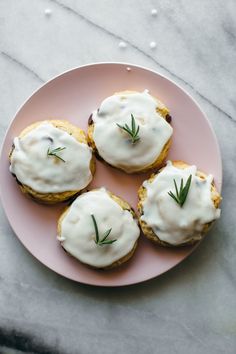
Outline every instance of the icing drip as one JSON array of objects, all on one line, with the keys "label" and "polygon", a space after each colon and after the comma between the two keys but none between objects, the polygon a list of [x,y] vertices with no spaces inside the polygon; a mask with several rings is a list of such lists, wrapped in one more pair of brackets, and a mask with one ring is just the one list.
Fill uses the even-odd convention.
[{"label": "icing drip", "polygon": [[[107,162],[128,172],[136,172],[153,163],[160,154],[164,146],[171,137],[173,129],[160,115],[156,110],[158,106],[158,103],[146,90],[141,93],[132,93],[116,94],[105,99],[102,103],[98,112],[93,112],[93,120],[95,124],[93,137],[99,153]],[[132,144],[129,137],[126,132],[117,127],[117,122],[121,125],[128,124],[130,127],[131,117],[131,113],[135,117],[135,121],[140,127],[139,133],[140,139],[136,144]]]},{"label": "icing drip", "polygon": [[157,42],[153,41],[152,42],[151,41],[149,45],[151,49],[155,49],[156,47],[156,43]]},{"label": "icing drip", "polygon": [[157,9],[153,8],[151,11],[151,14],[154,18],[157,14]]},{"label": "icing drip", "polygon": [[[152,182],[145,181],[143,185],[146,189],[147,193],[147,197],[143,203],[143,214],[140,219],[145,221],[153,230],[160,240],[176,245],[192,240],[201,240],[201,235],[204,225],[220,217],[220,209],[216,209],[211,198],[211,184],[213,179],[212,175],[207,176],[205,181],[196,175],[196,166],[191,166],[184,169],[180,169],[173,166],[171,162],[168,162],[167,166],[158,174]],[[175,192],[173,179],[175,179],[178,187],[182,177],[185,184],[190,174],[192,175],[192,180],[186,200],[182,208],[168,195],[169,190]]]},{"label": "icing drip", "polygon": [[44,15],[50,17],[52,14],[52,10],[48,8],[46,8],[44,12],[46,14]]},{"label": "icing drip", "polygon": [[119,42],[118,46],[120,47],[118,48],[124,49],[128,46],[127,45],[125,42],[121,41],[122,42]]},{"label": "icing drip", "polygon": [[[23,137],[14,139],[14,149],[11,158],[11,162],[10,171],[14,174],[21,183],[28,186],[34,190],[41,193],[55,193],[69,191],[79,190],[87,186],[93,178],[90,169],[90,163],[92,156],[91,150],[86,144],[78,142],[75,138],[66,132],[53,126],[49,123],[43,123],[28,133]],[[59,147],[65,147],[65,149],[57,153],[65,162],[53,156],[47,156],[48,148],[55,149]]]},{"label": "icing drip", "polygon": [[[129,211],[125,210],[111,198],[104,188],[88,192],[83,194],[76,199],[70,207],[61,224],[61,233],[60,238],[63,248],[79,260],[94,267],[106,267],[128,254],[133,248],[139,236],[140,232],[136,222]],[[95,232],[91,216],[92,213],[96,219],[100,234],[104,234],[108,229],[112,228],[111,232],[108,238],[118,240],[112,244],[100,246],[95,243]]]}]

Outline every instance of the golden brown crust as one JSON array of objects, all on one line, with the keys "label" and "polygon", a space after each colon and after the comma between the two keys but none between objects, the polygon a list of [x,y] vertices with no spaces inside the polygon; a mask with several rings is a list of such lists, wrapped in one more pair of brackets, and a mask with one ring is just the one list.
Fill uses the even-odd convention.
[{"label": "golden brown crust", "polygon": [[[121,169],[121,170],[126,172],[127,173],[144,173],[152,169],[156,169],[161,167],[163,164],[165,160],[171,145],[171,137],[164,146],[160,154],[156,160],[151,164],[150,165],[140,169],[140,170],[135,172],[131,172]],[[90,116],[88,124],[88,131],[87,135],[89,144],[93,150],[95,155],[97,156],[97,158],[103,161],[109,165],[118,169],[120,169],[116,166],[114,166],[109,163],[108,163],[100,156],[93,138],[94,128],[94,122],[92,121],[92,117]],[[153,96],[152,96],[156,101],[157,102],[157,106],[156,110],[161,116],[164,119],[169,123],[169,109],[159,100]],[[124,95],[135,93],[137,91],[131,91],[127,90],[125,91],[113,93],[117,95],[125,94]]]},{"label": "golden brown crust", "polygon": [[[163,241],[156,235],[151,227],[144,221],[139,217],[139,223],[142,230],[145,236],[152,241],[162,246],[168,247],[172,247],[187,246],[192,245],[198,242],[198,240],[191,240],[187,242],[180,244],[176,246]],[[143,203],[147,196],[147,192],[146,188],[142,185],[138,191],[139,202],[138,203],[138,209],[140,216],[143,214]],[[211,190],[211,195],[215,208],[218,208],[222,199],[220,195],[217,191],[215,184],[212,181]],[[189,167],[189,165],[182,161],[172,161],[173,165],[178,168],[183,169]],[[207,233],[214,221],[206,224],[205,225],[202,231],[202,237]],[[206,174],[198,170],[196,175],[203,179],[204,179],[208,176]],[[152,174],[148,180],[148,182],[152,182],[158,173]],[[162,169],[157,172],[160,173]]]},{"label": "golden brown crust", "polygon": [[[20,188],[23,193],[29,196],[34,200],[44,204],[53,204],[61,202],[68,200],[79,193],[81,190],[73,191],[68,191],[57,193],[43,193],[37,192],[28,186],[21,183],[17,180]],[[87,141],[86,135],[84,131],[78,127],[65,120],[52,120],[46,121],[39,121],[32,124],[27,127],[20,133],[19,138],[21,138],[28,134],[31,131],[36,128],[43,123],[50,122],[53,126],[66,132],[75,138],[80,143],[88,144]],[[95,159],[93,155],[90,164],[90,169],[93,176],[96,168]],[[11,164],[11,157],[14,150],[14,145],[9,154],[9,159]]]},{"label": "golden brown crust", "polygon": [[[114,268],[119,266],[128,261],[133,255],[137,246],[138,241],[136,241],[131,251],[127,254],[121,258],[110,265],[106,267],[100,268],[90,266],[92,265],[87,265],[92,268],[97,269],[102,269],[106,270]],[[109,195],[116,203],[120,205],[123,210],[128,210],[132,215],[134,219],[137,219],[137,217],[134,210],[133,209],[126,201],[110,192],[111,191],[107,191]],[[64,218],[68,212],[70,207],[66,207],[66,208],[59,218],[57,228],[57,233],[60,237],[61,233],[61,225]],[[74,257],[70,254],[63,248],[69,255]],[[61,246],[63,247],[63,245],[61,242]],[[97,190],[96,188],[92,191]]]}]

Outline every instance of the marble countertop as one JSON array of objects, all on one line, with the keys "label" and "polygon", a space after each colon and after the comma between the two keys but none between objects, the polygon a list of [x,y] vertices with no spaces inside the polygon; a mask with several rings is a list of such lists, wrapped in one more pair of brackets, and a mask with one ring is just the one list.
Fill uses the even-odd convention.
[{"label": "marble countertop", "polygon": [[[44,267],[29,254],[16,238],[7,221],[2,208],[0,212],[0,353],[78,354],[149,353],[234,354],[236,350],[236,284],[235,189],[234,166],[236,146],[236,92],[235,88],[236,68],[236,29],[235,20],[236,4],[234,0],[223,1],[199,0],[188,1],[134,0],[79,0],[9,0],[0,2],[0,28],[1,38],[0,68],[1,72],[0,89],[0,136],[1,140],[17,109],[31,93],[49,79],[65,70],[90,62],[109,61],[125,61],[146,66],[159,72],[176,81],[196,99],[211,121],[219,141],[222,153],[224,172],[222,216],[203,243],[188,259],[172,270],[154,280],[138,285],[121,288],[97,288],[78,284],[63,278]],[[156,16],[151,15],[151,9],[157,9]]]}]

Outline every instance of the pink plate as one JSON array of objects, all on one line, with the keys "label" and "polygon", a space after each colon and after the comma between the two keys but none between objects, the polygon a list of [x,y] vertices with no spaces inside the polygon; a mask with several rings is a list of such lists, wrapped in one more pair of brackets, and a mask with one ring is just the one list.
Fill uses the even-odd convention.
[{"label": "pink plate", "polygon": [[[23,244],[38,260],[51,269],[66,277],[82,283],[103,286],[119,286],[137,283],[153,278],[174,267],[193,251],[194,247],[189,247],[177,249],[165,249],[154,245],[141,236],[137,250],[131,261],[117,269],[108,271],[98,271],[90,269],[66,254],[62,249],[56,238],[56,230],[57,220],[65,205],[53,206],[54,207],[40,205],[22,195],[14,179],[9,172],[8,154],[11,148],[13,138],[18,135],[23,128],[35,121],[47,119],[66,119],[86,130],[87,121],[92,111],[99,107],[100,102],[106,97],[117,91],[130,89],[140,91],[148,88],[151,94],[160,98],[169,108],[173,118],[172,123],[174,130],[173,142],[169,156],[170,159],[180,159],[192,164],[196,164],[199,169],[214,175],[217,187],[221,191],[222,175],[222,168],[219,147],[214,133],[211,128],[207,119],[194,100],[176,84],[159,74],[147,69],[129,64],[115,63],[101,63],[83,66],[67,72],[55,78],[46,84],[30,97],[17,114],[6,134],[2,149],[1,160],[0,188],[2,203],[9,221],[16,234]],[[148,175],[130,176],[104,165],[97,160],[97,173],[89,188],[104,186],[116,194],[124,198],[135,208],[137,204],[137,189]],[[132,69],[127,71],[127,66]]]}]

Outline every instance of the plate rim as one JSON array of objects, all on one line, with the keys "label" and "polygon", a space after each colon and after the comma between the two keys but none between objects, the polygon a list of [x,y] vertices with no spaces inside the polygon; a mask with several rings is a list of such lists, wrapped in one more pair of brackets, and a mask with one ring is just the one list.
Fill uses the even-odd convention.
[{"label": "plate rim", "polygon": [[[94,66],[111,65],[118,65],[145,70],[166,80],[183,92],[195,105],[203,116],[210,129],[217,150],[216,154],[219,158],[219,170],[220,174],[218,177],[219,182],[217,188],[220,194],[222,190],[223,176],[223,171],[222,156],[218,140],[214,129],[213,128],[212,124],[198,102],[180,84],[175,82],[174,80],[159,72],[142,65],[139,65],[128,62],[116,61],[104,61],[100,62],[93,62],[74,67],[64,71],[43,83],[30,94],[23,102],[16,111],[9,123],[2,140],[0,152],[0,165],[2,164],[3,154],[3,150],[7,136],[17,116],[32,97],[53,81],[76,70]],[[46,268],[67,279],[69,279],[77,283],[93,286],[106,287],[110,288],[113,287],[120,287],[138,284],[146,282],[156,278],[170,271],[188,258],[199,245],[202,241],[198,242],[184,258],[178,261],[170,268],[157,275],[152,275],[148,278],[132,281],[125,281],[121,284],[111,283],[113,284],[106,284],[102,282],[78,280],[68,275],[61,274],[58,270],[56,270],[51,266],[49,266],[41,261],[25,244],[18,236],[17,233],[11,223],[9,214],[5,206],[5,199],[3,196],[3,189],[2,176],[0,173],[0,196],[2,207],[8,222],[15,235],[20,242],[30,254],[35,259]]]}]

